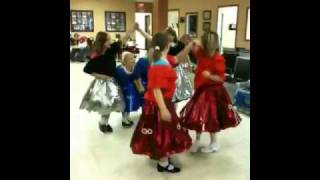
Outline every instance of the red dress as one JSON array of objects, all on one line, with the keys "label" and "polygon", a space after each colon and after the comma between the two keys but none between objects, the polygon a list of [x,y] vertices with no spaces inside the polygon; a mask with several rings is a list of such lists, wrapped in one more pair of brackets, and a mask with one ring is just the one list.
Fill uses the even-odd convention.
[{"label": "red dress", "polygon": [[226,128],[233,127],[237,126],[241,121],[240,117],[237,113],[233,108],[231,100],[225,88],[222,83],[217,83],[213,81],[203,77],[202,73],[206,70],[213,74],[217,75],[224,80],[225,78],[225,65],[223,56],[217,53],[211,58],[205,56],[204,50],[200,48],[195,54],[195,56],[198,62],[195,78],[195,93],[191,99],[181,111],[180,116],[182,125],[187,128],[199,132],[207,132],[214,133]]},{"label": "red dress", "polygon": [[168,53],[166,57],[169,63],[172,67],[174,67],[178,66],[178,63],[174,62],[177,60],[175,60],[175,56],[173,56],[169,54]]},{"label": "red dress", "polygon": [[197,89],[202,85],[210,85],[217,84],[213,81],[203,77],[202,73],[206,70],[213,74],[217,75],[224,80],[225,80],[225,61],[224,57],[217,53],[212,57],[211,58],[207,57],[206,56],[203,50],[204,49],[199,49],[195,54],[195,56],[197,60],[197,66],[195,74],[195,89]]},{"label": "red dress", "polygon": [[[158,65],[152,65],[149,70],[148,75],[148,84],[147,91],[145,95],[145,102],[143,106],[143,111],[136,128],[132,137],[130,146],[134,154],[141,154],[146,155],[153,159],[158,159],[169,156],[173,154],[185,151],[191,147],[192,141],[188,133],[187,129],[181,127],[175,110],[174,105],[171,101],[175,91],[175,81],[177,77],[175,72],[169,64],[165,61],[166,64]],[[162,92],[167,107],[171,114],[172,118],[170,122],[162,121],[160,117],[160,112],[154,97],[153,92],[154,88],[160,88]]]}]

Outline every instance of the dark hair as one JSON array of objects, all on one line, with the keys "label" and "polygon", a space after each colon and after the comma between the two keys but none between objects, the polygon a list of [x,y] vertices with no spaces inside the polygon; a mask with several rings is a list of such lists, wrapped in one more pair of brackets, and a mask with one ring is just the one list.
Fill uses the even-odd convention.
[{"label": "dark hair", "polygon": [[89,38],[87,38],[87,44],[90,49],[93,49],[93,41]]},{"label": "dark hair", "polygon": [[203,47],[206,55],[208,57],[210,57],[216,53],[219,48],[219,41],[218,34],[216,32],[210,31],[206,31],[202,36],[201,38]]},{"label": "dark hair", "polygon": [[171,28],[168,28],[165,32],[169,35],[173,36],[174,38],[173,42],[175,42],[175,44],[178,40],[177,35],[175,30],[170,27]]},{"label": "dark hair", "polygon": [[103,52],[105,43],[106,43],[108,38],[108,34],[105,32],[100,31],[100,32],[97,33],[96,38],[94,45],[95,51],[100,54],[101,53]]},{"label": "dark hair", "polygon": [[152,41],[152,48],[154,49],[153,56],[153,61],[156,61],[160,59],[162,55],[162,51],[167,47],[169,43],[169,39],[167,34],[165,33],[157,33],[153,36]]}]

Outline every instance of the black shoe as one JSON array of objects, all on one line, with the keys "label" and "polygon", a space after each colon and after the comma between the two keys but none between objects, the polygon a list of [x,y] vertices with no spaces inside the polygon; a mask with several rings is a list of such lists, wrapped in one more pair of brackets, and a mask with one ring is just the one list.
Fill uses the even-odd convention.
[{"label": "black shoe", "polygon": [[[162,167],[158,162],[157,167],[158,172],[162,172],[177,173],[181,171],[181,169],[177,167],[176,167],[172,164],[170,162],[168,166],[164,167]],[[173,166],[175,167],[171,170],[168,169],[170,165],[171,164]]]},{"label": "black shoe", "polygon": [[129,128],[133,126],[131,125],[135,124],[131,121],[129,119],[128,122],[122,122],[122,126],[125,128]]},{"label": "black shoe", "polygon": [[111,126],[110,125],[100,124],[99,123],[99,128],[101,132],[105,133],[109,133],[113,132],[113,130]]}]

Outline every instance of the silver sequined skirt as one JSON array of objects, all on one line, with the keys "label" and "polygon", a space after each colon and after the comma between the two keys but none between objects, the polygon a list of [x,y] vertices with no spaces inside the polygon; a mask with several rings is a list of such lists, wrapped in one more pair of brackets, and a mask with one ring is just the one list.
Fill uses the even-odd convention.
[{"label": "silver sequined skirt", "polygon": [[111,78],[107,80],[96,80],[98,79],[93,80],[87,91],[84,96],[82,102],[80,106],[80,109],[85,109],[90,112],[92,111],[97,112],[101,114],[108,114],[114,111],[120,112],[124,110],[124,103],[122,91],[114,78]]},{"label": "silver sequined skirt", "polygon": [[191,97],[193,93],[193,89],[192,84],[187,72],[186,71],[181,64],[175,68],[177,75],[177,87],[174,95],[172,101],[174,102],[178,102],[191,98]]}]

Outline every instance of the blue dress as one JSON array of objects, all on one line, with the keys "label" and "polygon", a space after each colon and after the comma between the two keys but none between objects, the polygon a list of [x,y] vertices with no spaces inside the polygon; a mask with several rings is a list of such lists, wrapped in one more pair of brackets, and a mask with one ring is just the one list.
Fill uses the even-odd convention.
[{"label": "blue dress", "polygon": [[125,108],[124,112],[130,112],[137,111],[142,104],[141,101],[140,96],[141,96],[137,90],[134,84],[133,78],[132,74],[128,73],[123,66],[118,66],[116,69],[116,78],[121,89],[123,93],[125,104]]},{"label": "blue dress", "polygon": [[136,64],[133,71],[132,75],[135,80],[139,79],[140,77],[142,82],[142,83],[145,88],[147,88],[147,81],[148,77],[147,79],[148,71],[150,66],[149,61],[147,58],[148,57],[142,57],[144,58],[140,58]]},{"label": "blue dress", "polygon": [[[149,68],[150,67],[149,60],[148,61],[147,57],[144,57],[139,59],[134,68],[132,75],[133,79],[138,80],[140,77],[141,79],[142,85],[143,85],[145,89],[147,89],[147,85],[148,79],[147,77]],[[141,104],[143,104],[144,100],[144,94],[140,94]]]}]

